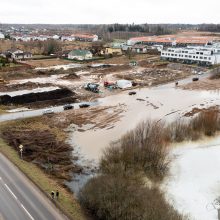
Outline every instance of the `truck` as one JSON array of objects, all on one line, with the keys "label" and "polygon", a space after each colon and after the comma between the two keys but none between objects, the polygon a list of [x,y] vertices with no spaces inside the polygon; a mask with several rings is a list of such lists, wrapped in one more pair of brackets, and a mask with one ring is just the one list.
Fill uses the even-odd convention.
[{"label": "truck", "polygon": [[99,85],[100,84],[94,83],[87,83],[84,87],[86,90],[91,91],[95,93],[98,93],[99,91],[99,87],[98,89]]}]

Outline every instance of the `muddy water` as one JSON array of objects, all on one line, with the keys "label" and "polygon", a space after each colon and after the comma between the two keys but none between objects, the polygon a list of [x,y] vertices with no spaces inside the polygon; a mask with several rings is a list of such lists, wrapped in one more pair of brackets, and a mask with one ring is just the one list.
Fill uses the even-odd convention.
[{"label": "muddy water", "polygon": [[86,132],[74,131],[71,136],[76,145],[80,147],[81,154],[86,156],[90,160],[92,159],[96,161],[100,158],[103,150],[107,147],[110,142],[118,139],[129,130],[134,128],[140,122],[148,118],[170,121],[180,117],[185,113],[196,107],[208,107],[216,104],[220,104],[220,94],[216,91],[211,92],[209,91],[191,91],[179,89],[173,83],[153,88],[144,88],[136,90],[137,94],[133,96],[129,96],[127,90],[121,94],[114,95],[104,98],[98,100],[101,106],[121,105],[126,111],[121,114],[121,119],[111,128],[93,130],[89,129]]},{"label": "muddy water", "polygon": [[217,220],[217,209],[220,203],[214,203],[215,199],[220,198],[220,177],[219,173],[220,167],[220,137],[202,140],[198,142],[194,142],[182,143],[171,151],[171,155],[174,156],[170,166],[170,174],[164,182],[161,189],[165,191],[168,200],[179,212],[190,215],[192,219],[199,220]]}]

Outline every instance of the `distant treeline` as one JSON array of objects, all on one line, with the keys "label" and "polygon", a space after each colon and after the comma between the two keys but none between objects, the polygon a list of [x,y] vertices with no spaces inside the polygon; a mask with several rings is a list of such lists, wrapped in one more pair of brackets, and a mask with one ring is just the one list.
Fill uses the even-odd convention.
[{"label": "distant treeline", "polygon": [[198,30],[201,31],[216,32],[220,32],[220,24],[203,24],[199,25],[199,26]]},{"label": "distant treeline", "polygon": [[220,24],[198,24],[194,25],[190,24],[146,24],[148,23],[142,24],[122,24],[117,23],[113,24],[0,24],[0,30],[7,30],[12,27],[22,32],[27,32],[27,33],[31,30],[37,29],[41,30],[45,33],[47,32],[56,34],[73,33],[77,32],[86,33],[98,34],[100,38],[102,38],[105,40],[111,40],[115,38],[126,39],[133,37],[140,36],[155,35],[174,34],[180,30],[194,30],[216,32],[220,32]]}]

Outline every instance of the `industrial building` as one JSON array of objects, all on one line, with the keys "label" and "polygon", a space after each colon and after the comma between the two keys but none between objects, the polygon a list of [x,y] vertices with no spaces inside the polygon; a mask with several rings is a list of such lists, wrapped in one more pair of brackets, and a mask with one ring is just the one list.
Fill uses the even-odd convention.
[{"label": "industrial building", "polygon": [[220,45],[216,44],[214,45],[206,46],[202,47],[190,46],[183,48],[176,48],[172,47],[165,49],[161,51],[161,59],[166,60],[174,61],[178,61],[186,63],[191,63],[189,64],[196,63],[202,65],[213,65],[220,64]]}]

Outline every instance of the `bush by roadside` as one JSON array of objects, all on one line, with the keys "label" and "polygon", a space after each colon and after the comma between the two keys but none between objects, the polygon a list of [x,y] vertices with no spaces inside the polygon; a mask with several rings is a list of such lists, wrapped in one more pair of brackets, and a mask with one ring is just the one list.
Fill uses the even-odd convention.
[{"label": "bush by roadside", "polygon": [[134,174],[131,175],[127,174],[120,174],[114,175],[109,174],[107,175],[102,175],[94,178],[87,183],[81,192],[80,196],[82,205],[88,209],[93,215],[95,219],[110,220],[160,220],[164,219],[175,220],[179,220],[183,219],[174,209],[166,203],[163,194],[156,188],[150,188],[146,187],[141,177]]}]

